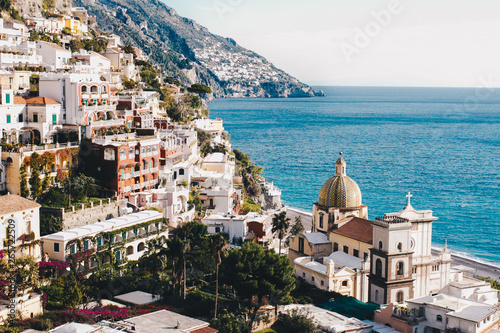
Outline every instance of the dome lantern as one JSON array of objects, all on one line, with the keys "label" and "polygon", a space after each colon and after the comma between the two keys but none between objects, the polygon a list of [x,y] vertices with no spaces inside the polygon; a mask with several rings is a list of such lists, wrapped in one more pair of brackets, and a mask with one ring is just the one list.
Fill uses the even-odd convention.
[{"label": "dome lantern", "polygon": [[336,161],[335,168],[335,175],[325,182],[319,194],[318,203],[321,206],[328,208],[356,208],[362,206],[362,197],[360,189],[356,182],[346,175],[346,161],[341,157]]}]

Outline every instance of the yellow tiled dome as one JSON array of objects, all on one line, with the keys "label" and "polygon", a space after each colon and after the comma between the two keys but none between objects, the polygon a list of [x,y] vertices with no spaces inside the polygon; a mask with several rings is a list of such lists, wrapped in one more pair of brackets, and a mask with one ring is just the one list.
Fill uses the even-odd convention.
[{"label": "yellow tiled dome", "polygon": [[362,197],[360,189],[356,182],[346,175],[346,163],[343,158],[339,158],[336,163],[336,174],[328,180],[323,186],[319,195],[318,204],[325,207],[346,208],[352,208],[362,206]]}]

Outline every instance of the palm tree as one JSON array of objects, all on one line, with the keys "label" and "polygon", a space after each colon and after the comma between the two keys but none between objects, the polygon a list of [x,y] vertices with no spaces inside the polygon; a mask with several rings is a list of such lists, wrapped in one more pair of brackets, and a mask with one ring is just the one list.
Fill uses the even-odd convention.
[{"label": "palm tree", "polygon": [[291,219],[286,216],[286,211],[274,215],[272,222],[272,232],[274,233],[278,232],[279,244],[279,255],[281,255],[281,246],[282,240],[288,231],[288,230],[290,226],[290,220]]},{"label": "palm tree", "polygon": [[215,256],[216,270],[216,288],[215,307],[214,318],[217,318],[218,291],[219,267],[221,263],[221,253],[226,247],[228,243],[224,237],[220,233],[216,233],[218,234],[211,235],[209,239],[209,245],[211,253]]},{"label": "palm tree", "polygon": [[185,296],[186,278],[185,273],[186,275],[185,268],[186,254],[189,250],[189,240],[183,240],[176,236],[175,238],[167,240],[168,249],[165,251],[168,257],[172,262],[172,274],[179,288],[179,295],[180,293],[180,288],[181,280],[183,277],[184,285],[184,298]]}]

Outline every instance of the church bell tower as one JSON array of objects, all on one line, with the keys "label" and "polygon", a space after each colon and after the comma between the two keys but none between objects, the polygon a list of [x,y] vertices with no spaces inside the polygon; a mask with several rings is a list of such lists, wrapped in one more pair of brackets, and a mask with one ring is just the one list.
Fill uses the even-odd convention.
[{"label": "church bell tower", "polygon": [[401,217],[384,215],[383,217],[376,218],[373,222],[373,246],[370,250],[370,256],[369,295],[369,301],[379,304],[399,303],[414,297],[414,292],[412,272],[412,256],[411,233],[412,225],[409,220]]}]

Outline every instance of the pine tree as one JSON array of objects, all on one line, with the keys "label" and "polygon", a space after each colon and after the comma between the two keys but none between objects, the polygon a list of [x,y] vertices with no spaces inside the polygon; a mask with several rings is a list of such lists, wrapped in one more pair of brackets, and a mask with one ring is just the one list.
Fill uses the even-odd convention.
[{"label": "pine tree", "polygon": [[20,168],[20,195],[25,198],[28,198],[29,196],[28,182],[27,181],[26,168],[24,164],[22,164]]},{"label": "pine tree", "polygon": [[48,171],[46,169],[44,179],[41,185],[42,192],[45,192],[50,186],[51,181],[50,180],[50,175]]}]

